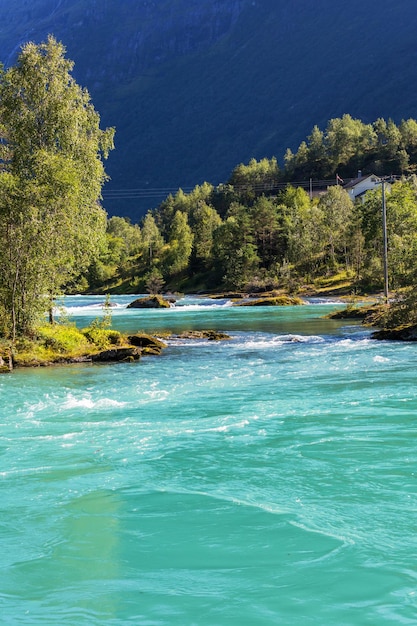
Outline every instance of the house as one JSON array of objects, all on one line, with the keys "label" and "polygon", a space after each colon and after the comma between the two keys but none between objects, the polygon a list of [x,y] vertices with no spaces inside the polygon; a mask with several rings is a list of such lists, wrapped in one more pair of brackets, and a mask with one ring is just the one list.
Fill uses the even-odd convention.
[{"label": "house", "polygon": [[343,187],[348,193],[352,200],[353,201],[360,199],[360,200],[364,201],[364,197],[367,191],[374,189],[382,184],[382,179],[379,177],[373,174],[362,176],[362,172],[358,172],[358,177],[352,180]]}]

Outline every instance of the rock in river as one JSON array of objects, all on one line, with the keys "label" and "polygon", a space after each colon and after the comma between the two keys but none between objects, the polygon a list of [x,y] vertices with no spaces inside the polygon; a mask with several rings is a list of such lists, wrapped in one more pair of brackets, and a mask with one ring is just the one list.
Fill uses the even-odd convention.
[{"label": "rock in river", "polygon": [[154,295],[147,297],[143,298],[139,298],[130,303],[126,308],[170,308],[171,305],[169,301],[158,295]]}]

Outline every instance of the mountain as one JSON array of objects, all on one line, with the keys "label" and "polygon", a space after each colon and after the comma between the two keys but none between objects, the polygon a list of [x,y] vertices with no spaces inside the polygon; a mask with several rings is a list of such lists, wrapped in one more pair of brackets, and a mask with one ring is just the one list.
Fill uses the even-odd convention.
[{"label": "mountain", "polygon": [[78,83],[88,88],[104,125],[116,126],[116,150],[111,154],[106,168],[111,178],[104,191],[104,206],[110,214],[127,215],[136,221],[145,210],[157,206],[167,193],[181,187],[185,190],[206,180],[215,184],[227,180],[234,166],[249,159],[276,156],[280,163],[287,147],[295,150],[316,123],[324,130],[328,119],[349,113],[365,122],[391,117],[395,122],[417,116],[415,88],[417,73],[417,20],[414,0],[314,0],[147,0],[0,0],[0,58],[7,67],[15,62],[20,46],[27,41],[41,42],[50,32],[67,47],[67,56],[75,62],[74,75]]}]

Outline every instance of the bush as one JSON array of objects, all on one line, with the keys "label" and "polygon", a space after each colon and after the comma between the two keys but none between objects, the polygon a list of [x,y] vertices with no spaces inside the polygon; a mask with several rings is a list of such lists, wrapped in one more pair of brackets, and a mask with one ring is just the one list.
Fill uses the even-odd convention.
[{"label": "bush", "polygon": [[38,331],[38,342],[46,348],[50,348],[53,352],[66,353],[81,352],[88,348],[88,343],[86,337],[74,326],[50,325],[41,327]]},{"label": "bush", "polygon": [[398,293],[393,301],[392,300],[387,308],[386,306],[386,314],[382,326],[391,329],[399,326],[408,325],[408,326],[417,324],[417,295],[414,288],[411,287]]},{"label": "bush", "polygon": [[101,349],[105,349],[111,346],[120,345],[123,343],[122,336],[119,331],[102,328],[99,328],[94,326],[82,330],[82,334],[90,343],[94,344],[97,348]]}]

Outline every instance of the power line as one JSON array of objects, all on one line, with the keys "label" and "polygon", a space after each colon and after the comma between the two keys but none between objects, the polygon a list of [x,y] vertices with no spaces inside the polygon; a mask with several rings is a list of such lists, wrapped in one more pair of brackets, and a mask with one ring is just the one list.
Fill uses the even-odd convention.
[{"label": "power line", "polygon": [[[307,190],[322,190],[335,185],[340,184],[335,177],[331,179],[322,179],[316,180],[312,179],[295,181],[291,180],[272,183],[246,183],[231,185],[232,189],[238,192],[253,191],[256,193],[267,192],[272,193],[282,191],[288,186],[297,187],[301,187]],[[166,187],[148,187],[113,189],[103,191],[103,198],[108,199],[139,199],[167,197],[169,195],[175,195],[180,189],[185,193],[191,193],[198,185],[192,186]],[[342,186],[345,186],[356,178],[345,178]],[[214,189],[227,185],[228,183],[216,185],[213,185]],[[389,180],[399,179],[399,176],[388,176]]]},{"label": "power line", "polygon": [[[196,185],[194,186],[166,187],[144,187],[103,190],[103,198],[109,200],[124,199],[141,199],[166,197],[171,194],[174,195],[181,189],[184,193],[190,193],[195,189]],[[255,192],[273,192],[283,190],[289,185],[306,189],[322,189],[337,184],[336,179],[291,181],[282,181],[278,183],[238,184],[233,186],[234,190],[238,191],[252,190]],[[345,179],[345,183],[349,182],[354,179]]]},{"label": "power line", "polygon": [[[180,188],[166,187],[168,188],[139,188],[119,189],[103,191],[103,198],[110,199],[123,199],[148,198],[166,196],[170,194],[176,194]],[[180,187],[186,193],[190,193],[195,187]]]}]

